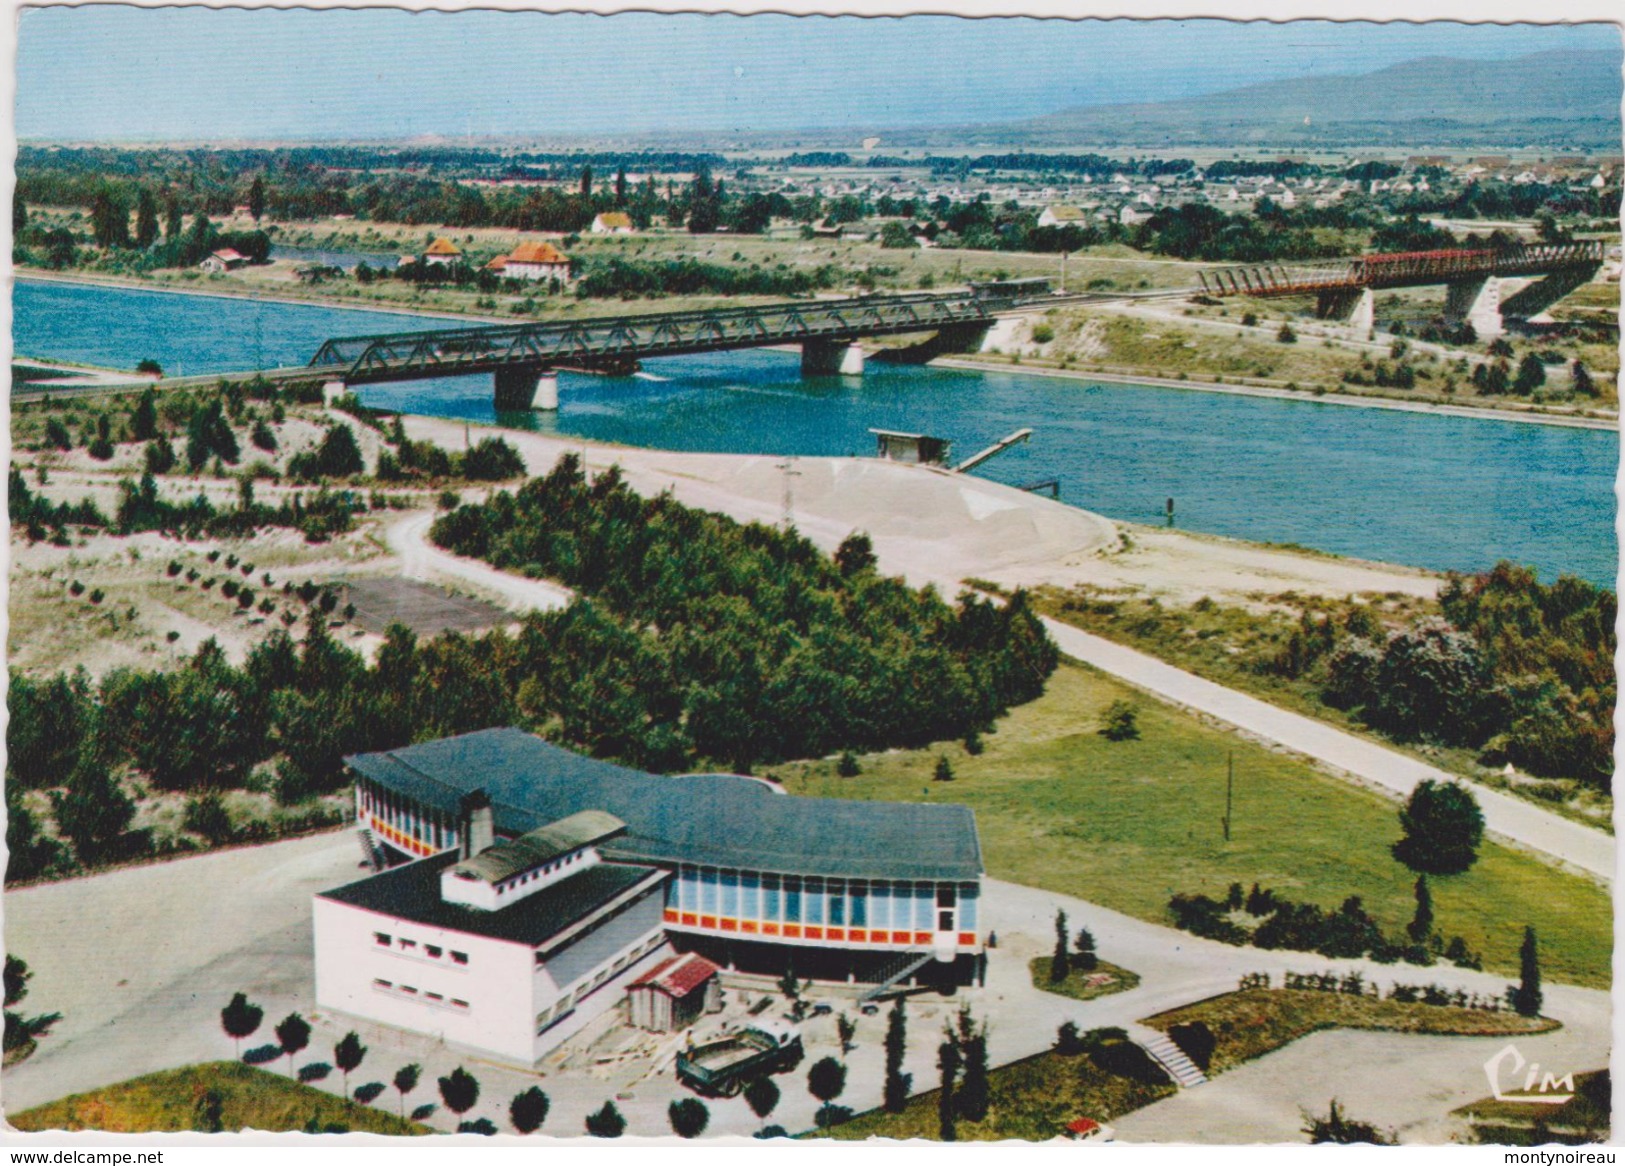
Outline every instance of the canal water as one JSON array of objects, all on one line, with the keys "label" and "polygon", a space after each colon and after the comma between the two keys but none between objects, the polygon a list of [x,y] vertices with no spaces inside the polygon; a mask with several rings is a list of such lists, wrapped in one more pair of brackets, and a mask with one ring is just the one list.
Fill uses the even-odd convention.
[{"label": "canal water", "polygon": [[[963,457],[1020,427],[1032,427],[1033,439],[974,471],[1014,486],[1058,478],[1063,501],[1131,522],[1161,522],[1170,497],[1181,528],[1440,569],[1479,570],[1503,558],[1534,565],[1548,581],[1562,571],[1614,586],[1617,559],[1614,490],[1619,448],[1617,433],[1036,376],[871,364],[862,379],[802,379],[795,354],[757,350],[650,361],[637,377],[604,378],[563,374],[558,414],[495,415],[488,376],[366,387],[361,399],[379,408],[504,424],[574,437],[680,450],[812,456],[872,453],[871,427],[946,436]],[[21,281],[14,297],[15,350],[21,355],[127,367],[149,357],[175,375],[303,363],[328,337],[455,325],[451,322],[389,313]]]}]

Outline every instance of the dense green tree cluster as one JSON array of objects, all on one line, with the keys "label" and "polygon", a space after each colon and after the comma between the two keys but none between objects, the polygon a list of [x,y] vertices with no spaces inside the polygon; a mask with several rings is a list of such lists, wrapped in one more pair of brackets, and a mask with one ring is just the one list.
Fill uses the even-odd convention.
[{"label": "dense green tree cluster", "polygon": [[846,277],[842,269],[831,264],[813,268],[794,268],[784,264],[768,267],[754,264],[746,267],[701,261],[696,259],[640,260],[612,257],[588,259],[581,264],[573,289],[580,298],[613,298],[673,295],[803,295],[837,286]]},{"label": "dense green tree cluster", "polygon": [[[404,627],[392,626],[371,665],[326,630],[331,604],[310,586],[311,619],[300,642],[278,627],[235,666],[212,640],[171,672],[117,667],[95,682],[82,673],[39,678],[12,672],[7,740],[9,878],[34,878],[63,857],[24,795],[43,790],[60,834],[86,867],[144,850],[126,780],[200,799],[272,772],[280,800],[294,802],[341,786],[344,755],[507,724],[527,725],[576,748],[658,770],[706,762],[738,765],[830,752],[850,742],[873,750],[961,736],[1041,692],[1057,652],[1021,595],[1002,608],[967,595],[955,606],[877,574],[860,539],[831,559],[800,537],[636,496],[611,472],[589,486],[571,457],[546,478],[445,515],[434,528],[440,543],[534,575],[557,577],[590,596],[561,611],[529,615],[518,634],[446,635],[422,642]],[[135,522],[157,503],[137,486],[127,498]],[[199,799],[194,822],[204,831],[205,808]]]},{"label": "dense green tree cluster", "polygon": [[[1440,957],[1462,967],[1478,967],[1481,961],[1458,936],[1449,940],[1432,929],[1431,917],[1423,934],[1410,927],[1405,936],[1388,937],[1357,896],[1348,896],[1335,911],[1315,904],[1296,901],[1255,883],[1245,894],[1239,884],[1233,884],[1225,900],[1201,894],[1175,894],[1167,905],[1176,926],[1193,934],[1236,946],[1250,945],[1269,950],[1312,951],[1333,958],[1369,958],[1388,965],[1400,961],[1429,967]],[[1244,916],[1250,921],[1247,927],[1236,921]]]},{"label": "dense green tree cluster", "polygon": [[666,495],[643,500],[611,469],[588,484],[574,454],[563,457],[551,473],[481,505],[462,506],[438,519],[431,533],[436,544],[510,570],[560,580],[591,600],[539,619],[518,642],[519,672],[538,681],[532,711],[555,719],[566,739],[658,769],[697,758],[739,766],[856,748],[914,747],[988,728],[1003,710],[1039,695],[1059,656],[1021,594],[1002,608],[967,594],[954,606],[861,565],[845,571],[801,536],[684,507]]},{"label": "dense green tree cluster", "polygon": [[276,506],[253,501],[250,480],[243,479],[244,496],[237,506],[219,507],[202,491],[181,502],[162,498],[154,474],[148,469],[137,481],[125,480],[119,484],[119,504],[111,519],[89,498],[74,502],[54,502],[32,491],[15,465],[8,476],[11,522],[23,527],[28,539],[60,538],[69,525],[102,528],[118,534],[159,531],[183,537],[242,537],[262,527],[284,527],[300,530],[310,542],[321,541],[352,529],[354,514],[366,509],[366,502],[348,493],[328,490],[325,486],[310,494],[285,495]]},{"label": "dense green tree cluster", "polygon": [[1327,704],[1355,712],[1363,721],[1397,739],[1427,741],[1478,749],[1487,764],[1510,762],[1536,775],[1573,778],[1605,791],[1611,787],[1614,734],[1612,712],[1617,693],[1615,667],[1617,598],[1612,591],[1570,576],[1542,585],[1532,569],[1503,562],[1485,574],[1450,576],[1440,594],[1441,615],[1394,629],[1384,627],[1364,608],[1354,608],[1342,622],[1306,614],[1275,657],[1256,662],[1260,670],[1312,681]]}]

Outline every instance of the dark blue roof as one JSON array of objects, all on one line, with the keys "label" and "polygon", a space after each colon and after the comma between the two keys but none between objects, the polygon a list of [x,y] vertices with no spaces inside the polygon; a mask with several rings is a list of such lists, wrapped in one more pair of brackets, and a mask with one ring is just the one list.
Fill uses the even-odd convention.
[{"label": "dark blue roof", "polygon": [[659,872],[650,867],[609,863],[597,864],[496,911],[482,910],[443,900],[439,881],[443,870],[458,860],[454,851],[404,864],[318,895],[324,898],[429,926],[539,947]]},{"label": "dark blue roof", "polygon": [[394,750],[349,757],[346,761],[361,775],[420,804],[455,816],[465,795],[481,789],[491,798],[498,831],[515,836],[583,810],[604,810],[627,822],[627,832],[600,847],[606,857],[632,862],[687,863],[832,877],[969,881],[982,875],[982,863],[974,816],[967,806],[785,797],[757,780],[729,775],[662,777],[581,756],[514,728],[493,729]]}]

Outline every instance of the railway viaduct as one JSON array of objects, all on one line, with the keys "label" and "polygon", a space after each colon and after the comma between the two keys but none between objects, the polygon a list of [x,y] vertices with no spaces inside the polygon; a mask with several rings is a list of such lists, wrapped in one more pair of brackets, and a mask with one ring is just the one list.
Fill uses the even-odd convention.
[{"label": "railway viaduct", "polygon": [[[1245,296],[1267,298],[1315,295],[1320,318],[1344,320],[1362,331],[1373,327],[1374,290],[1443,284],[1447,289],[1446,316],[1459,323],[1469,323],[1481,338],[1497,336],[1505,330],[1504,317],[1532,317],[1595,276],[1604,258],[1604,243],[1596,240],[1471,250],[1442,250],[1372,255],[1327,264],[1257,265],[1231,267],[1200,273],[1202,291],[1211,296]],[[1532,277],[1536,281],[1503,300],[1501,280]]]}]

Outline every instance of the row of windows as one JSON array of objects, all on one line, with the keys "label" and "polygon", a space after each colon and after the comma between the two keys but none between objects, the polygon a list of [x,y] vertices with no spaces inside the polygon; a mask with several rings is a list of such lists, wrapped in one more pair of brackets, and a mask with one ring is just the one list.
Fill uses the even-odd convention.
[{"label": "row of windows", "polygon": [[956,928],[975,931],[978,901],[977,885],[786,876],[683,866],[668,892],[667,905],[682,911],[742,919],[858,928],[931,930],[938,926],[938,909],[957,909]]},{"label": "row of windows", "polygon": [[496,894],[501,895],[512,889],[528,884],[553,872],[575,864],[585,856],[585,851],[576,851],[567,856],[496,885]]},{"label": "row of windows", "polygon": [[656,933],[634,949],[622,955],[610,965],[603,967],[589,980],[573,989],[536,1017],[536,1031],[538,1035],[573,1011],[577,1003],[609,980],[651,952],[665,941],[664,933]]},{"label": "row of windows", "polygon": [[[400,954],[439,960],[448,954],[441,946],[430,944],[419,945],[417,941],[403,937],[397,939],[386,933],[374,931],[375,946],[391,950],[398,950]],[[469,956],[464,952],[453,950],[448,953],[453,964],[465,966],[469,963]]]},{"label": "row of windows", "polygon": [[450,817],[426,809],[387,790],[376,788],[369,782],[357,782],[357,796],[360,809],[378,820],[419,840],[436,849],[445,849],[457,844],[457,833]]},{"label": "row of windows", "polygon": [[441,993],[429,991],[421,991],[416,987],[397,983],[376,977],[371,983],[374,990],[433,1006],[448,1007],[455,1010],[465,1012],[470,1011],[470,1004],[465,1000],[454,998],[449,999]]}]

